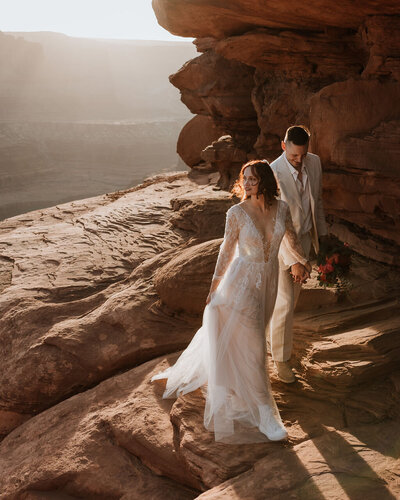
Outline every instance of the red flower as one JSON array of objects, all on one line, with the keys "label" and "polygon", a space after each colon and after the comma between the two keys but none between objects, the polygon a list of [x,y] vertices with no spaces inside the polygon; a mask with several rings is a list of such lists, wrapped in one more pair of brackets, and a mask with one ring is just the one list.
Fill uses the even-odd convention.
[{"label": "red flower", "polygon": [[320,281],[326,282],[326,276],[325,274],[321,274],[320,277]]},{"label": "red flower", "polygon": [[334,268],[332,264],[331,263],[327,263],[325,266],[324,272],[328,274],[329,273],[333,272],[334,270]]}]

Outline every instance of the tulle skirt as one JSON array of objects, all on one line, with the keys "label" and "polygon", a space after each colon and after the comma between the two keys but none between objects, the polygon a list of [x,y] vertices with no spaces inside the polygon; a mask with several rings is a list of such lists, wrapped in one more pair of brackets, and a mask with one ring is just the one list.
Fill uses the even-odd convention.
[{"label": "tulle skirt", "polygon": [[169,398],[188,393],[201,387],[205,395],[206,402],[204,414],[204,426],[215,433],[215,440],[232,443],[262,442],[285,431],[272,392],[266,366],[267,360],[265,332],[274,307],[277,292],[278,268],[277,263],[252,262],[238,256],[231,264],[209,304],[205,307],[202,325],[175,364],[166,370],[154,376],[152,380],[167,378],[167,383],[163,398]]}]

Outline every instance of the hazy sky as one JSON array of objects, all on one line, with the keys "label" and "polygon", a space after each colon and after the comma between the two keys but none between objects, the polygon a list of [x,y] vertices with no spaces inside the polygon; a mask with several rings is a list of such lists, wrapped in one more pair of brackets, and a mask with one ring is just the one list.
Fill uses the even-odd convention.
[{"label": "hazy sky", "polygon": [[82,37],[132,39],[167,40],[175,40],[192,41],[188,38],[182,38],[174,36],[157,24],[156,18],[151,6],[151,0],[0,0],[0,31],[51,31],[60,32],[68,35]]}]

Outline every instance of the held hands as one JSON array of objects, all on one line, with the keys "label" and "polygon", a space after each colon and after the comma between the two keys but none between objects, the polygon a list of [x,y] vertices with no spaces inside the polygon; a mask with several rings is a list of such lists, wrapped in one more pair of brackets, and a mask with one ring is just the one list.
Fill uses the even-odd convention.
[{"label": "held hands", "polygon": [[310,277],[311,270],[311,266],[309,262],[308,261],[305,265],[305,266],[299,263],[297,263],[291,266],[291,273],[293,278],[296,283],[306,283],[307,281]]}]

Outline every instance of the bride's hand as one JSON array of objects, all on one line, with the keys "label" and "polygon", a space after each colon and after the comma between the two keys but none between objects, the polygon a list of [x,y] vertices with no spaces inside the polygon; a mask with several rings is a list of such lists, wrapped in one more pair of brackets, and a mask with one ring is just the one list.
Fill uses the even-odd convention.
[{"label": "bride's hand", "polygon": [[305,267],[309,274],[311,274],[312,268],[312,267],[309,261],[307,261],[305,265]]},{"label": "bride's hand", "polygon": [[308,269],[303,265],[299,263],[297,263],[291,266],[291,273],[293,278],[296,283],[306,283],[307,279],[310,277],[310,273]]}]

